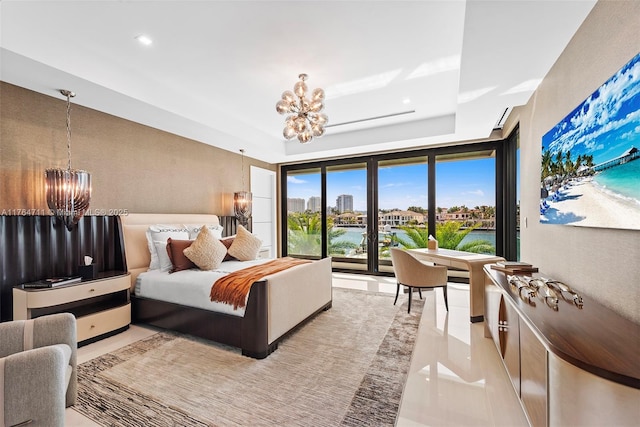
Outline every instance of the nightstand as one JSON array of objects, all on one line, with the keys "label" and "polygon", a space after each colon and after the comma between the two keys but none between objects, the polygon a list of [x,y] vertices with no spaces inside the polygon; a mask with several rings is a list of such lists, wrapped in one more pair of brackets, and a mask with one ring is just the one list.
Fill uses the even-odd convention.
[{"label": "nightstand", "polygon": [[48,288],[25,288],[21,285],[13,288],[13,320],[24,320],[55,313],[68,312],[73,313],[77,320],[77,340],[80,345],[87,344],[128,329],[131,319],[131,310],[130,295],[131,277],[128,272],[102,272],[94,279]]},{"label": "nightstand", "polygon": [[258,259],[267,259],[271,258],[270,251],[270,249],[268,248],[261,248],[258,253]]}]

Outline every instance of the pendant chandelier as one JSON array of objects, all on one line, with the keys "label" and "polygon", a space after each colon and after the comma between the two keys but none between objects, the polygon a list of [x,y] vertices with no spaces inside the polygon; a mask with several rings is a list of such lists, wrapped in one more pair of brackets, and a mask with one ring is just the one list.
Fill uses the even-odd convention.
[{"label": "pendant chandelier", "polygon": [[240,149],[242,157],[242,191],[236,192],[234,194],[234,213],[240,224],[247,228],[252,215],[252,193],[245,191],[244,178],[244,149]]},{"label": "pendant chandelier", "polygon": [[301,143],[306,143],[312,140],[313,137],[321,137],[324,133],[324,127],[328,120],[327,114],[320,113],[324,107],[323,101],[325,97],[325,93],[323,89],[319,88],[314,89],[311,94],[311,99],[305,98],[308,88],[305,82],[308,76],[305,74],[299,74],[299,80],[294,86],[293,92],[286,90],[282,95],[282,99],[277,102],[276,107],[276,111],[280,114],[291,114],[286,118],[283,133],[284,137],[289,140],[296,136]]},{"label": "pendant chandelier", "polygon": [[58,168],[46,169],[45,174],[45,187],[47,203],[54,216],[62,220],[69,231],[71,231],[75,225],[88,209],[91,197],[91,178],[88,172],[71,168],[71,155],[70,98],[76,94],[68,90],[59,90],[67,99],[66,121],[67,141],[67,169],[62,169]]}]

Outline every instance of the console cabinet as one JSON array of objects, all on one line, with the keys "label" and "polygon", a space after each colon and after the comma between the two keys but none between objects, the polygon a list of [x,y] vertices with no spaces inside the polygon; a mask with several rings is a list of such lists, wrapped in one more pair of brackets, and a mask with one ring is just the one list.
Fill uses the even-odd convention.
[{"label": "console cabinet", "polygon": [[77,319],[77,340],[80,345],[86,344],[127,329],[131,322],[131,311],[130,294],[131,278],[129,273],[119,273],[108,272],[100,274],[96,279],[49,288],[25,288],[21,286],[13,288],[13,320],[25,320],[44,315],[70,311]]},{"label": "console cabinet", "polygon": [[580,310],[570,298],[559,300],[558,310],[551,309],[542,298],[535,298],[530,302],[522,300],[510,286],[505,274],[485,266],[485,336],[494,342],[531,426],[559,426],[572,425],[591,426],[614,425],[618,426],[637,425],[640,396],[640,340],[640,326],[620,316],[594,299],[583,296],[584,306]]}]

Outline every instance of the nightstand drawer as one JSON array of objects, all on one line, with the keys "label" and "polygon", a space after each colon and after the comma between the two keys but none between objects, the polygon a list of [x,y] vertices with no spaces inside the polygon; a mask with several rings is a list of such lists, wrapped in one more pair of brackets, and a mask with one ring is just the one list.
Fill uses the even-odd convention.
[{"label": "nightstand drawer", "polygon": [[71,313],[76,317],[77,337],[78,343],[94,338],[99,339],[101,335],[110,334],[129,325],[131,320],[130,286],[131,278],[129,273],[113,275],[106,273],[102,277],[84,282],[70,284],[52,288],[32,289],[25,289],[21,287],[13,287],[13,320],[24,320],[56,313],[67,312]]},{"label": "nightstand drawer", "polygon": [[78,318],[77,321],[77,341],[79,342],[104,334],[123,327],[131,323],[131,303],[125,305]]},{"label": "nightstand drawer", "polygon": [[54,306],[71,302],[108,294],[129,288],[131,282],[130,275],[126,275],[99,280],[95,280],[85,283],[75,284],[68,286],[63,286],[56,288],[50,288],[26,292],[26,308],[30,309]]}]

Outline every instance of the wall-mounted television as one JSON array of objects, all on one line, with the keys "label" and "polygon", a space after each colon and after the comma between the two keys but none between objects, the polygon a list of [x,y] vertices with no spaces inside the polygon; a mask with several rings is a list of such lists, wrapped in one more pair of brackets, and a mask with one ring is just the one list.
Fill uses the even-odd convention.
[{"label": "wall-mounted television", "polygon": [[640,52],[542,137],[541,187],[540,192],[540,222],[546,224],[558,224],[589,227],[599,227],[640,230]]}]

